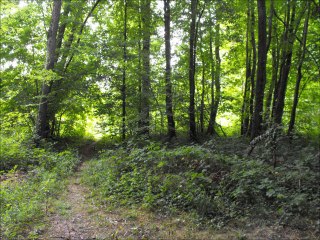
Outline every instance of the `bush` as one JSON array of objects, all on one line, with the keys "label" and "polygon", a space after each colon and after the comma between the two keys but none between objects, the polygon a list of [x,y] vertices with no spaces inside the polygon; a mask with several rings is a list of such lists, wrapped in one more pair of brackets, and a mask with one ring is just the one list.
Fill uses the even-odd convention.
[{"label": "bush", "polygon": [[316,219],[314,208],[320,205],[317,196],[317,171],[319,167],[312,155],[281,164],[276,168],[269,162],[262,159],[240,157],[235,155],[228,154],[217,154],[210,144],[203,145],[186,146],[169,149],[154,143],[150,143],[142,148],[132,146],[128,149],[121,147],[115,150],[103,151],[99,160],[91,162],[85,174],[84,181],[95,188],[95,193],[100,195],[101,199],[116,204],[121,199],[120,204],[140,204],[151,209],[162,211],[167,211],[171,209],[178,209],[197,212],[199,216],[207,218],[216,219],[225,223],[228,219],[239,218],[243,216],[263,216],[266,220],[271,214],[278,219],[284,219],[284,216],[306,216]]},{"label": "bush", "polygon": [[189,210],[196,209],[199,214],[204,215],[214,214],[216,210],[212,200],[217,187],[220,175],[224,172],[223,169],[227,167],[220,156],[214,155],[207,149],[197,146],[188,146],[171,149],[161,148],[156,144],[151,144],[142,148],[134,148],[130,150],[120,148],[114,151],[106,151],[102,153],[99,160],[90,163],[90,167],[87,171],[84,180],[90,185],[95,187],[96,191],[102,195],[104,199],[110,200],[115,199],[123,199],[122,204],[128,204],[141,203],[148,208],[157,209],[167,209],[173,207]]},{"label": "bush", "polygon": [[71,174],[79,160],[72,151],[64,151],[58,154],[44,149],[34,149],[33,154],[39,163],[39,167],[34,167],[33,170],[28,172],[28,174],[24,174],[15,168],[10,171],[5,175],[7,179],[1,183],[0,189],[1,193],[0,195],[1,211],[0,215],[1,219],[1,226],[3,237],[10,239],[16,239],[28,236],[28,239],[36,238],[37,234],[37,229],[43,228],[42,220],[46,213],[48,206],[48,202],[62,187],[61,180]]}]

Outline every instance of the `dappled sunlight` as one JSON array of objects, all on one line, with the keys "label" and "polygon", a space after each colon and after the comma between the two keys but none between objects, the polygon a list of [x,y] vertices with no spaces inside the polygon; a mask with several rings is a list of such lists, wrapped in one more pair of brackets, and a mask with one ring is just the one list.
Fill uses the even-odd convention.
[{"label": "dappled sunlight", "polygon": [[103,136],[103,130],[100,126],[99,123],[99,119],[94,117],[95,116],[87,116],[86,120],[85,135],[91,137],[92,137],[96,140],[100,140]]}]

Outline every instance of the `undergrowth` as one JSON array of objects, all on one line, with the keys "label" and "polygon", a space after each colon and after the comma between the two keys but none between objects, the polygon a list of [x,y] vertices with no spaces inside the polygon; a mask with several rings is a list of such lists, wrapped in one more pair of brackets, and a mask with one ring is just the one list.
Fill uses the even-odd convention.
[{"label": "undergrowth", "polygon": [[[37,239],[44,227],[43,219],[47,213],[51,199],[63,188],[63,180],[73,172],[79,160],[74,151],[65,150],[58,153],[53,151],[49,145],[44,148],[32,148],[18,143],[8,152],[2,152],[2,156],[5,156],[5,160],[8,161],[4,167],[6,170],[12,163],[16,164],[14,168],[7,172],[2,171],[1,175],[0,198],[1,210],[0,214],[1,220],[1,239]],[[28,172],[20,171],[28,167]]]},{"label": "undergrowth", "polygon": [[194,212],[199,218],[211,223],[216,226],[224,226],[234,219],[238,220],[259,218],[274,224],[295,225],[296,221],[306,223],[298,225],[303,229],[315,229],[320,205],[318,187],[319,176],[318,172],[319,164],[312,154],[307,154],[302,158],[292,158],[288,161],[278,164],[276,168],[264,158],[250,157],[242,157],[229,153],[217,152],[212,143],[208,142],[203,145],[194,145],[171,148],[164,147],[157,143],[152,142],[142,147],[132,146],[102,151],[99,160],[91,161],[82,180],[89,184],[103,203],[126,205],[141,205],[151,210],[169,213],[175,209]]}]

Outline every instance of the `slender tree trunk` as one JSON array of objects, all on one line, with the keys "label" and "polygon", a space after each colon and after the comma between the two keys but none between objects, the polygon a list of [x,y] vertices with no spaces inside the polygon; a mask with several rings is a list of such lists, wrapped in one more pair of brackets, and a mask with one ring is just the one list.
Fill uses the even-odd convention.
[{"label": "slender tree trunk", "polygon": [[218,108],[220,103],[221,94],[220,77],[221,68],[220,49],[220,25],[218,22],[218,18],[217,18],[215,26],[215,61],[214,82],[214,86],[215,90],[214,97],[211,110],[209,124],[207,132],[207,134],[211,134],[211,135],[215,133],[215,129],[214,128],[216,121],[216,117],[218,112]]},{"label": "slender tree trunk", "polygon": [[246,77],[244,85],[243,100],[242,108],[241,113],[242,111],[241,118],[241,135],[246,135],[247,132],[249,127],[249,122],[250,114],[249,112],[250,102],[249,98],[250,94],[250,87],[251,67],[251,49],[249,45],[249,41],[250,35],[249,37],[250,31],[250,8],[248,5],[247,14],[247,19],[246,40]]},{"label": "slender tree trunk", "polygon": [[176,136],[175,124],[174,117],[173,108],[172,93],[171,72],[171,29],[170,25],[171,19],[170,0],[164,0],[164,9],[165,31],[165,45],[166,67],[165,75],[166,87],[166,108],[168,135],[169,139],[170,139]]},{"label": "slender tree trunk", "polygon": [[216,68],[215,75],[215,91],[216,89],[215,96],[214,109],[212,121],[214,124],[216,121],[216,117],[218,112],[218,108],[220,103],[221,94],[220,77],[221,68],[220,49],[220,24],[218,23],[216,23],[215,28],[215,35],[216,33],[215,42],[215,64]]},{"label": "slender tree trunk", "polygon": [[297,70],[297,77],[295,89],[294,94],[294,99],[292,108],[291,113],[290,121],[288,129],[288,134],[289,136],[292,132],[294,128],[296,115],[296,111],[299,99],[299,94],[300,84],[302,77],[302,66],[304,61],[306,50],[306,44],[308,29],[308,24],[310,12],[310,3],[309,1],[305,4],[307,4],[307,12],[305,20],[304,25],[302,40],[299,51],[299,60]]},{"label": "slender tree trunk", "polygon": [[202,72],[201,87],[202,85],[201,95],[200,112],[200,132],[203,133],[204,131],[204,111],[205,103],[204,105],[205,91],[205,63],[204,56],[202,56]]},{"label": "slender tree trunk", "polygon": [[258,8],[258,27],[259,25],[258,32],[258,64],[256,84],[255,95],[255,106],[252,125],[251,138],[252,139],[259,135],[261,133],[262,125],[263,104],[264,96],[264,91],[266,80],[266,62],[267,58],[266,31],[266,11],[265,0],[257,0]]},{"label": "slender tree trunk", "polygon": [[122,86],[121,90],[122,100],[122,140],[125,140],[126,136],[126,75],[127,55],[127,0],[124,0],[124,16],[123,43],[123,60],[122,79]]},{"label": "slender tree trunk", "polygon": [[[53,70],[55,62],[56,56],[56,39],[58,31],[61,7],[62,3],[61,0],[54,0],[52,15],[50,26],[48,31],[47,50],[46,64],[45,69],[48,70]],[[42,95],[40,101],[39,107],[38,118],[36,126],[36,134],[41,138],[48,138],[50,134],[49,117],[48,118],[49,110],[49,105],[48,100],[49,102],[50,84],[43,80],[42,89]]]},{"label": "slender tree trunk", "polygon": [[191,140],[196,140],[196,132],[195,111],[195,69],[196,47],[196,20],[197,4],[197,0],[191,0],[191,21],[190,28],[189,49],[189,135]]},{"label": "slender tree trunk", "polygon": [[[283,40],[283,48],[282,61],[280,71],[280,75],[277,87],[277,94],[275,103],[274,116],[274,123],[281,125],[282,123],[282,119],[284,107],[285,97],[287,85],[291,64],[292,56],[292,52],[294,40],[293,34],[294,30],[295,16],[296,5],[296,1],[288,1],[288,10],[287,23],[285,29]],[[292,11],[290,10],[292,6]],[[290,13],[291,12],[291,16]]]},{"label": "slender tree trunk", "polygon": [[254,6],[254,2],[251,0],[250,0],[249,7],[250,7],[251,23],[250,29],[251,37],[251,44],[253,53],[252,60],[252,66],[250,82],[251,84],[250,99],[249,103],[250,107],[249,106],[250,114],[250,119],[249,128],[247,132],[247,136],[250,136],[252,130],[253,116],[254,109],[255,91],[255,81],[256,77],[257,59],[257,53],[256,46],[255,33],[254,28],[255,30],[255,23]]},{"label": "slender tree trunk", "polygon": [[274,22],[273,16],[275,11],[274,6],[274,0],[271,0],[270,12],[268,24],[268,34],[267,49],[267,53],[269,50],[271,45],[272,65],[272,73],[271,80],[266,97],[265,111],[264,113],[263,120],[265,123],[265,131],[271,125],[270,116],[272,99],[272,95],[275,87],[275,84],[277,80],[279,56],[278,51],[279,48],[277,38],[278,40],[277,31],[277,26]]},{"label": "slender tree trunk", "polygon": [[142,8],[139,0],[139,17],[140,15],[138,26],[139,31],[138,50],[138,92],[138,100],[139,98],[138,107],[138,115],[139,113],[138,122],[138,132],[141,133],[142,123],[141,117],[142,115],[142,73],[143,70],[142,65],[142,24],[142,14],[141,12]]},{"label": "slender tree trunk", "polygon": [[273,22],[274,6],[274,0],[271,0],[270,11],[268,21],[268,35],[266,51],[268,52],[272,41],[273,29]]},{"label": "slender tree trunk", "polygon": [[265,110],[264,119],[265,123],[269,126],[271,125],[271,120],[270,116],[271,110],[272,97],[276,84],[278,76],[279,56],[279,47],[277,43],[277,41],[274,36],[274,40],[275,39],[271,50],[272,58],[272,73],[271,82],[267,93],[266,100],[266,106]]},{"label": "slender tree trunk", "polygon": [[151,91],[150,86],[151,88],[150,81],[150,37],[151,31],[150,33],[151,15],[151,0],[142,0],[142,30],[143,34],[142,55],[142,63],[143,67],[142,76],[142,84],[141,93],[142,97],[141,104],[141,118],[140,116],[142,126],[141,127],[141,134],[149,135],[150,119],[150,101]]},{"label": "slender tree trunk", "polygon": [[[207,134],[212,135],[214,132],[214,124],[213,120],[214,116],[214,110],[215,92],[215,64],[213,50],[213,37],[212,28],[214,27],[213,20],[212,22],[212,26],[210,26],[210,49],[210,62],[211,86],[211,95],[210,112],[210,116],[208,124],[207,133]],[[210,17],[212,18],[211,15]]]},{"label": "slender tree trunk", "polygon": [[[85,26],[88,20],[101,1],[102,0],[96,0],[96,1],[93,5],[90,11],[86,17],[80,28],[79,35],[78,40],[77,38],[76,46],[78,46],[79,45],[81,40],[81,36],[83,32]],[[67,69],[71,62],[72,62],[74,55],[74,53],[72,53],[70,57],[66,63],[64,68]]]}]

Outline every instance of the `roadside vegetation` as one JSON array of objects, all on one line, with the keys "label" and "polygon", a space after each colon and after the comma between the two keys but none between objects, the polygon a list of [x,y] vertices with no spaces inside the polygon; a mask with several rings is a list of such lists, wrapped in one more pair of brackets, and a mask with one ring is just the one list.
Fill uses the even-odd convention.
[{"label": "roadside vegetation", "polygon": [[291,145],[287,140],[283,140],[277,156],[279,160],[275,168],[271,157],[270,149],[258,146],[251,157],[247,157],[247,151],[243,151],[241,139],[230,139],[207,141],[200,145],[172,145],[164,146],[158,142],[142,142],[133,141],[124,146],[120,145],[108,150],[102,150],[98,159],[88,163],[89,167],[85,171],[84,182],[93,189],[93,195],[97,197],[103,206],[136,206],[162,214],[174,214],[182,212],[192,213],[193,218],[197,221],[199,226],[220,229],[232,226],[236,228],[241,226],[246,231],[253,227],[280,226],[291,229],[298,229],[301,234],[306,234],[311,238],[316,236],[317,232],[320,201],[318,184],[319,176],[319,162],[316,145],[308,144],[301,146],[301,139],[296,139]]},{"label": "roadside vegetation", "polygon": [[[43,145],[43,148],[36,148],[28,142],[18,141],[7,136],[5,141],[1,141],[1,155],[0,155],[2,171],[1,172],[0,198],[1,210],[0,214],[1,224],[1,237],[4,239],[36,239],[45,227],[44,218],[49,213],[52,200],[56,198],[63,189],[65,185],[65,179],[73,173],[79,162],[76,150],[72,148],[57,151],[52,144],[47,143]],[[10,141],[10,147],[7,148],[8,141]]]}]

